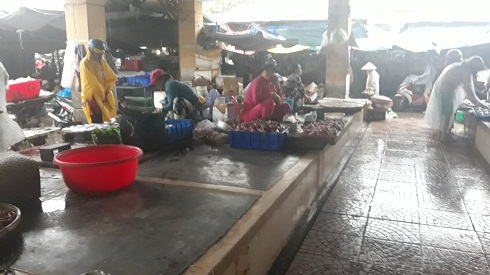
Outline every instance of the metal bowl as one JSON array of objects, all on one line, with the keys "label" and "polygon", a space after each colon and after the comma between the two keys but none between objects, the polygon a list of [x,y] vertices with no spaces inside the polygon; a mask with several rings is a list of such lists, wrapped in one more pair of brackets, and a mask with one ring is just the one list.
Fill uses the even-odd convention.
[{"label": "metal bowl", "polygon": [[8,225],[4,228],[0,230],[0,240],[4,237],[9,233],[15,231],[18,226],[20,223],[21,217],[21,213],[20,209],[13,205],[5,203],[0,203],[0,210],[4,210],[11,211],[16,213],[16,218]]},{"label": "metal bowl", "polygon": [[220,120],[219,119],[216,123],[216,127],[217,129],[226,133],[231,130],[231,126],[225,122]]}]

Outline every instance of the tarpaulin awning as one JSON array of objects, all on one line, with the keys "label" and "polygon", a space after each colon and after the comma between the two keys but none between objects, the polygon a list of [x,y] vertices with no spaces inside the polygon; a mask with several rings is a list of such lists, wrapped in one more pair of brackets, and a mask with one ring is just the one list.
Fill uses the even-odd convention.
[{"label": "tarpaulin awning", "polygon": [[0,17],[0,28],[13,31],[20,30],[34,32],[39,30],[52,22],[60,19],[64,19],[64,11],[51,11],[34,9],[22,7],[15,12]]},{"label": "tarpaulin awning", "polygon": [[449,49],[469,47],[486,44],[490,43],[490,22],[418,22],[404,25],[401,30],[394,43],[394,48],[402,49],[413,52],[426,52],[432,50],[438,52]]},{"label": "tarpaulin awning", "polygon": [[229,44],[223,43],[225,42],[220,42],[218,40],[217,46],[223,50],[227,51],[244,55],[251,55],[255,54],[255,51],[248,51],[236,49],[235,46],[233,46]]},{"label": "tarpaulin awning", "polygon": [[268,49],[273,48],[280,44],[284,47],[291,47],[298,44],[298,40],[282,40],[259,31],[260,32],[255,33],[243,34],[235,34],[213,33],[205,33],[206,38],[213,39],[234,46],[234,49],[238,51],[265,51]]},{"label": "tarpaulin awning", "polygon": [[[64,11],[51,11],[21,7],[19,10],[5,15],[0,14],[0,32],[9,34],[3,36],[2,44],[14,45],[37,52],[52,52],[52,51],[65,48],[66,36],[66,28]],[[140,50],[140,46],[146,46],[150,48],[171,47],[178,47],[178,40],[177,23],[154,15],[147,15],[147,12],[139,11],[125,13],[119,12],[107,13],[107,39],[108,43],[111,48],[120,48],[128,51],[135,52]]]},{"label": "tarpaulin awning", "polygon": [[310,46],[301,45],[297,45],[287,48],[283,47],[280,45],[273,48],[267,50],[268,52],[276,54],[288,54],[302,51],[310,49]]},{"label": "tarpaulin awning", "polygon": [[[323,35],[327,29],[327,21],[308,22],[295,22],[279,24],[265,24],[261,27],[266,31],[276,35],[279,35],[287,39],[293,39],[298,40],[298,44],[310,46],[311,48],[315,48],[321,45],[323,37]],[[352,23],[352,34],[355,39],[368,38],[368,32],[364,26],[357,22]]]}]

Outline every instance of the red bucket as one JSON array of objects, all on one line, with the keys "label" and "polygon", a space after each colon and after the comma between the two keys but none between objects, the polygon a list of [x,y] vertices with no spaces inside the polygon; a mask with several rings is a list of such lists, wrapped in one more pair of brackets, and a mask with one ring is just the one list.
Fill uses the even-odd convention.
[{"label": "red bucket", "polygon": [[6,101],[11,102],[29,99],[36,98],[39,96],[40,92],[41,80],[32,80],[9,85],[6,91]]},{"label": "red bucket", "polygon": [[143,154],[142,150],[137,147],[125,145],[101,145],[80,148],[64,151],[56,155],[53,162],[59,166],[65,183],[68,188],[77,193],[90,194],[106,193],[122,189],[130,185],[135,179],[137,172],[138,164],[138,160]]}]

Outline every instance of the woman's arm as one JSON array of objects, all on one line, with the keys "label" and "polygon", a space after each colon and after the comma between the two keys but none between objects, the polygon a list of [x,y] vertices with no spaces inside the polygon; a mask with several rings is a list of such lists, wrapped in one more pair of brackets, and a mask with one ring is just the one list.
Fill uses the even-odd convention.
[{"label": "woman's arm", "polygon": [[488,92],[490,88],[490,73],[488,77],[488,78],[485,83],[485,90]]},{"label": "woman's arm", "polygon": [[300,76],[298,75],[296,75],[295,79],[294,79],[296,83],[297,87],[298,90],[304,93],[305,89],[305,87]]},{"label": "woman's arm", "polygon": [[479,99],[476,94],[473,81],[473,77],[471,77],[468,82],[468,80],[463,81],[462,86],[464,90],[466,98],[472,102],[475,106],[480,107],[484,107],[486,106],[484,102]]},{"label": "woman's arm", "polygon": [[[163,107],[163,111],[168,112],[173,110],[174,95],[173,94],[171,91],[165,91],[167,100],[167,104]],[[171,90],[170,88],[169,90]]]},{"label": "woman's arm", "polygon": [[10,77],[8,73],[3,64],[3,63],[0,62],[0,71],[1,71],[0,73],[3,73],[4,80],[6,85],[7,85]]}]

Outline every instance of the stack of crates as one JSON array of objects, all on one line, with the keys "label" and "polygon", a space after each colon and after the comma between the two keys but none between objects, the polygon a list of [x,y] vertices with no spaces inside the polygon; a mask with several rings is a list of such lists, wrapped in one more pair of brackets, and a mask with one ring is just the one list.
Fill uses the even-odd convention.
[{"label": "stack of crates", "polygon": [[151,82],[149,73],[144,75],[132,77],[127,77],[127,85],[130,86],[134,86],[149,87],[150,82],[150,80]]}]

